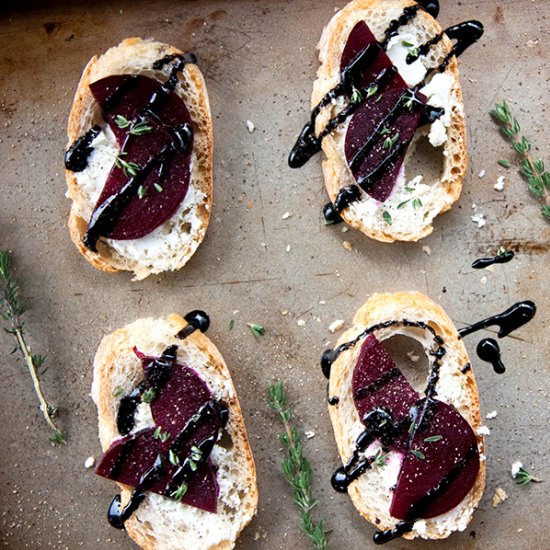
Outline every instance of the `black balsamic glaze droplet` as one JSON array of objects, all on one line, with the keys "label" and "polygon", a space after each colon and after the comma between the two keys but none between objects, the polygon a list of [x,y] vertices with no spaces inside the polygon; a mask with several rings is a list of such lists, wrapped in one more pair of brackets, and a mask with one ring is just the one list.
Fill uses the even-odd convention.
[{"label": "black balsamic glaze droplet", "polygon": [[66,152],[64,161],[66,169],[73,172],[79,172],[84,170],[88,163],[88,159],[92,149],[91,144],[101,131],[100,127],[96,125],[90,129],[87,133],[75,141]]},{"label": "black balsamic glaze droplet", "polygon": [[333,406],[338,404],[339,402],[339,397],[337,396],[331,396],[333,397],[329,397],[328,401],[329,405]]},{"label": "black balsamic glaze droplet", "polygon": [[378,545],[384,544],[393,540],[412,530],[413,524],[407,521],[400,521],[394,528],[383,531],[378,531],[374,534],[373,539],[374,543]]},{"label": "black balsamic glaze droplet", "polygon": [[121,517],[121,497],[118,493],[112,500],[108,508],[107,516],[109,524],[113,527],[117,529],[124,529],[125,527]]},{"label": "black balsamic glaze droplet", "polygon": [[201,310],[193,310],[185,315],[184,318],[188,323],[203,333],[207,331],[210,325],[210,319],[207,313]]},{"label": "black balsamic glaze droplet", "polygon": [[342,493],[346,493],[348,490],[349,483],[347,474],[343,466],[336,470],[333,474],[331,478],[331,483],[333,488],[338,492]]},{"label": "black balsamic glaze droplet", "polygon": [[499,374],[503,374],[506,370],[504,365],[501,360],[500,349],[497,341],[491,338],[487,338],[480,341],[477,346],[477,353],[480,359],[481,359],[492,364],[495,373]]},{"label": "black balsamic glaze droplet", "polygon": [[515,255],[513,251],[507,251],[501,254],[498,254],[492,257],[486,257],[475,260],[472,264],[471,267],[475,269],[482,269],[494,264],[499,264],[506,263],[512,260]]},{"label": "black balsamic glaze droplet", "polygon": [[323,208],[323,216],[326,224],[329,225],[341,223],[343,221],[340,215],[335,206],[332,202],[328,202]]},{"label": "black balsamic glaze droplet", "polygon": [[417,3],[429,14],[434,18],[437,18],[440,8],[438,0],[417,0]]},{"label": "black balsamic glaze droplet", "polygon": [[322,354],[320,363],[323,374],[327,379],[330,378],[331,367],[333,363],[337,356],[335,350],[331,349],[327,349]]}]

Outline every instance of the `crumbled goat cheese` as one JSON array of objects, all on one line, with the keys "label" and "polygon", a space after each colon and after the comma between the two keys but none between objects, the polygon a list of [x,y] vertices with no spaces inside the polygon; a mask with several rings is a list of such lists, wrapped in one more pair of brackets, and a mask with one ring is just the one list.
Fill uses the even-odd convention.
[{"label": "crumbled goat cheese", "polygon": [[478,176],[479,178],[483,178],[485,176],[486,172],[483,168],[479,173]]},{"label": "crumbled goat cheese", "polygon": [[476,431],[477,434],[480,435],[490,435],[490,429],[486,426],[480,426]]},{"label": "crumbled goat cheese", "polygon": [[247,128],[250,133],[253,133],[255,129],[255,125],[249,120],[247,120],[246,123]]},{"label": "crumbled goat cheese", "polygon": [[504,188],[505,176],[500,176],[497,180],[497,181],[494,185],[494,189],[498,191],[502,191]]},{"label": "crumbled goat cheese", "polygon": [[483,228],[486,224],[486,220],[483,213],[476,213],[472,215],[471,216],[471,220],[478,225],[478,228]]},{"label": "crumbled goat cheese", "polygon": [[492,419],[497,417],[497,413],[498,414],[496,410],[495,410],[491,412],[486,414],[486,418],[488,419]]},{"label": "crumbled goat cheese", "polygon": [[84,465],[85,468],[88,469],[94,466],[95,462],[95,459],[92,455],[85,460]]},{"label": "crumbled goat cheese", "polygon": [[523,466],[522,462],[518,461],[517,461],[513,463],[511,467],[511,472],[512,478],[516,478]]}]

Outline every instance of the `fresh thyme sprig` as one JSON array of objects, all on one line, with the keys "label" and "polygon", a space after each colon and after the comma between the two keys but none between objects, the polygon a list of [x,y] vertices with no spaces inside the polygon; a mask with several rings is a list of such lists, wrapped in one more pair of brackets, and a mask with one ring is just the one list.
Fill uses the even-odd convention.
[{"label": "fresh thyme sprig", "polygon": [[66,438],[64,434],[56,425],[53,419],[57,411],[56,407],[46,401],[41,386],[40,378],[45,372],[43,365],[45,358],[39,354],[32,355],[30,348],[26,341],[22,316],[26,310],[26,306],[21,301],[19,286],[14,276],[12,268],[12,254],[8,251],[0,251],[0,313],[9,326],[4,330],[15,337],[16,345],[14,351],[19,350],[24,359],[27,368],[31,376],[34,388],[39,400],[41,410],[45,420],[54,433],[49,439],[56,444],[66,443]]},{"label": "fresh thyme sprig", "polygon": [[542,215],[550,221],[550,172],[546,171],[542,159],[538,158],[534,158],[531,152],[531,145],[525,136],[520,134],[521,130],[518,120],[513,116],[507,103],[504,101],[501,103],[496,103],[494,108],[490,114],[499,126],[502,133],[511,143],[515,151],[522,158],[520,173],[527,181],[529,190],[537,199],[543,203],[541,211]]},{"label": "fresh thyme sprig", "polygon": [[138,171],[141,169],[140,165],[134,162],[128,162],[120,158],[120,152],[119,155],[115,160],[115,164],[117,167],[122,169],[125,176],[129,175],[133,177],[137,175]]},{"label": "fresh thyme sprig", "polygon": [[294,502],[299,511],[301,529],[310,538],[314,550],[328,550],[327,532],[324,521],[321,517],[316,523],[312,515],[312,510],[319,502],[313,497],[311,484],[312,480],[312,469],[310,464],[303,454],[303,448],[300,435],[295,427],[291,425],[291,412],[288,407],[287,398],[284,388],[283,383],[279,381],[271,385],[268,390],[269,398],[269,405],[279,416],[283,424],[285,431],[280,434],[280,440],[287,451],[287,455],[283,461],[282,466],[283,472],[293,491]]},{"label": "fresh thyme sprig", "polygon": [[513,473],[513,477],[515,481],[518,485],[527,485],[533,482],[538,483],[543,480],[533,477],[530,472],[522,466],[518,465],[519,466],[516,472]]}]

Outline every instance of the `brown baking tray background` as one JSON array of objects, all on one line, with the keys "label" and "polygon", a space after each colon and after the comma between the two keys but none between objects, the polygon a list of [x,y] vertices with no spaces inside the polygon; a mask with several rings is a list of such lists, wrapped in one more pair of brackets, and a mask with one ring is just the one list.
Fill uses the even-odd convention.
[{"label": "brown baking tray background", "polygon": [[[95,408],[89,396],[93,356],[102,335],[142,316],[159,316],[202,307],[212,316],[209,335],[227,360],[239,394],[257,466],[260,495],[259,512],[238,543],[238,549],[306,549],[309,543],[299,531],[290,492],[280,472],[279,424],[265,405],[265,389],[272,379],[285,379],[297,425],[316,434],[304,444],[314,468],[314,490],[331,531],[332,549],[371,547],[374,528],[359,516],[347,496],[333,492],[328,478],[339,462],[326,407],[326,383],[317,364],[321,351],[337,338],[327,328],[336,318],[350,323],[354,312],[374,291],[421,290],[442,304],[458,327],[502,310],[521,298],[538,302],[536,320],[501,342],[507,373],[500,377],[475,357],[476,336],[466,339],[480,391],[482,415],[497,409],[497,419],[484,421],[492,430],[487,439],[488,487],[469,529],[441,543],[396,541],[392,548],[550,549],[549,460],[549,255],[550,229],[516,171],[497,166],[498,158],[514,159],[509,145],[499,136],[487,112],[495,101],[507,98],[538,153],[550,163],[548,132],[549,3],[542,0],[442,1],[440,20],[444,27],[475,17],[486,25],[485,37],[461,57],[460,68],[467,117],[470,160],[462,197],[452,211],[436,219],[434,234],[419,243],[380,244],[342,226],[324,227],[320,210],[326,200],[319,157],[297,172],[288,168],[286,159],[297,133],[307,119],[311,87],[318,65],[315,48],[321,31],[340,3],[313,1],[156,2],[136,0],[119,2],[3,3],[0,13],[0,247],[13,249],[19,279],[30,310],[26,316],[33,351],[48,354],[45,392],[60,405],[60,423],[70,436],[66,447],[51,447],[24,365],[9,354],[12,343],[8,334],[0,336],[2,387],[0,414],[0,540],[9,549],[133,548],[130,538],[108,526],[105,511],[116,487],[83,467],[87,456],[100,457]],[[206,239],[184,270],[133,283],[128,274],[103,274],[87,264],[71,244],[66,225],[69,211],[63,169],[67,117],[80,74],[88,59],[129,36],[153,37],[196,52],[207,82],[215,130],[215,185],[213,213]],[[491,271],[472,271],[471,261],[504,245],[517,251],[516,259]],[[510,477],[510,464],[518,460],[547,482],[517,487]],[[510,497],[495,510],[490,504],[496,487],[503,487]],[[267,334],[256,340],[245,323],[262,323]],[[481,230],[469,218],[474,211],[484,212],[488,222]],[[503,193],[492,189],[499,174],[507,176]],[[246,129],[247,119],[256,125],[253,134]],[[228,319],[236,319],[233,331],[227,331]],[[343,240],[353,243],[351,252],[343,248]]]}]

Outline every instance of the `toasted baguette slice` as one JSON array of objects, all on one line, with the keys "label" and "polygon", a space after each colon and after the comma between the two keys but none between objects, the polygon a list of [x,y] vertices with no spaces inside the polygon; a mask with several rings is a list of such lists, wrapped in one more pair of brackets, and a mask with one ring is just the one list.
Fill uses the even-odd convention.
[{"label": "toasted baguette slice", "polygon": [[66,171],[69,198],[73,201],[68,224],[72,240],[83,255],[95,267],[106,272],[133,271],[135,281],[167,270],[178,270],[187,263],[203,239],[208,225],[212,201],[212,152],[213,142],[211,117],[208,97],[202,73],[195,64],[186,64],[182,72],[178,73],[179,82],[174,90],[184,101],[193,121],[194,138],[189,189],[177,212],[162,225],[144,237],[133,240],[99,239],[97,254],[86,248],[82,242],[93,210],[118,151],[113,134],[105,131],[106,124],[89,88],[90,84],[110,75],[121,74],[140,74],[166,82],[170,71],[170,63],[161,70],[153,70],[152,64],[166,55],[183,53],[173,47],[156,41],[137,38],[128,38],[99,57],[94,56],[85,68],[77,89],[68,124],[69,145],[89,130],[93,125],[98,124],[102,127],[102,132],[93,142],[94,148],[85,170],[78,172]]},{"label": "toasted baguette slice", "polygon": [[[478,392],[471,368],[464,373],[460,370],[469,362],[466,351],[451,320],[439,306],[423,294],[416,292],[401,292],[393,294],[375,294],[355,313],[353,326],[341,336],[337,345],[350,341],[367,328],[379,323],[391,320],[423,321],[429,324],[445,342],[446,353],[441,362],[440,377],[437,387],[437,398],[455,407],[471,426],[477,438],[481,461],[478,475],[474,485],[468,494],[456,507],[444,514],[430,519],[416,520],[412,531],[403,536],[408,539],[419,537],[430,539],[440,539],[448,537],[453,531],[461,531],[466,528],[481,497],[485,486],[485,475],[484,438],[477,432],[481,424]],[[351,380],[361,347],[361,343],[342,353],[332,365],[329,386],[329,395],[339,397],[338,404],[328,407],[340,455],[344,464],[353,453],[357,437],[364,429],[355,407],[351,389]],[[348,491],[353,503],[362,516],[382,530],[394,528],[398,521],[389,514],[392,495],[390,488],[395,485],[401,464],[395,451],[390,451],[386,467],[369,469],[349,486]],[[378,330],[374,334],[381,342],[399,333],[420,342],[428,354],[434,342],[429,332],[416,328],[399,326]],[[425,384],[413,388],[422,395]]]},{"label": "toasted baguette slice", "polygon": [[[348,224],[374,239],[385,242],[402,241],[416,241],[430,234],[433,230],[432,221],[439,213],[447,211],[459,197],[467,164],[466,141],[462,97],[458,74],[457,60],[453,56],[444,73],[433,77],[427,88],[420,90],[428,96],[428,103],[445,109],[444,115],[432,125],[418,129],[409,148],[392,194],[384,203],[380,203],[362,191],[360,199],[341,212],[341,216]],[[340,60],[350,32],[358,22],[365,21],[379,42],[383,40],[384,33],[391,21],[398,18],[407,6],[416,5],[413,0],[354,0],[337,13],[324,30],[318,46],[321,65],[313,88],[312,108],[340,81]],[[415,45],[423,44],[443,30],[431,15],[421,10],[409,23],[399,28],[398,35],[389,42],[387,53],[403,78],[410,87],[423,79],[423,75],[416,79],[417,69],[436,67],[452,48],[452,43],[446,35],[428,54],[411,65],[404,63],[407,52],[402,40]],[[350,118],[323,140],[322,146],[327,159],[322,163],[326,188],[331,201],[335,200],[339,190],[356,183],[346,161],[344,150],[345,137]],[[337,101],[331,108],[325,109],[317,119],[316,133],[320,132],[327,122],[343,106]],[[383,216],[384,211],[390,214],[392,223],[387,223]],[[404,187],[413,188],[411,193]],[[413,204],[413,199],[420,199]],[[409,201],[399,208],[404,201]]]},{"label": "toasted baguette slice", "polygon": [[[192,368],[208,386],[214,398],[223,400],[229,408],[229,418],[226,430],[232,442],[223,446],[216,444],[210,458],[219,468],[217,476],[220,489],[217,514],[210,513],[154,493],[147,493],[145,500],[125,523],[128,534],[140,547],[150,550],[223,550],[233,548],[238,535],[256,513],[258,496],[254,463],[240,407],[228,369],[221,355],[211,341],[198,330],[183,340],[174,337],[187,323],[178,315],[174,314],[162,319],[141,319],[103,338],[95,357],[92,396],[98,408],[99,434],[103,452],[120,436],[116,425],[117,411],[121,397],[114,397],[120,387],[129,392],[143,379],[142,364],[132,350],[134,346],[147,355],[160,355],[166,347],[174,344],[178,345],[178,362]],[[134,432],[153,424],[149,405],[143,403],[138,407]],[[132,488],[121,484],[123,505],[129,500]]]}]

